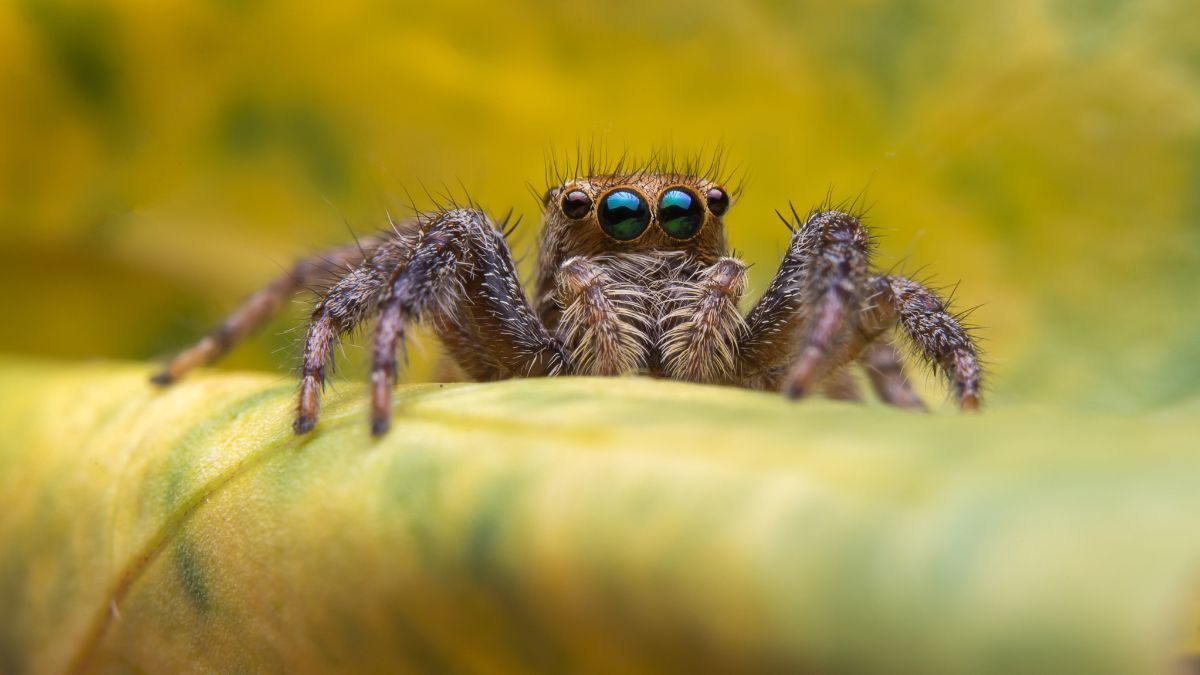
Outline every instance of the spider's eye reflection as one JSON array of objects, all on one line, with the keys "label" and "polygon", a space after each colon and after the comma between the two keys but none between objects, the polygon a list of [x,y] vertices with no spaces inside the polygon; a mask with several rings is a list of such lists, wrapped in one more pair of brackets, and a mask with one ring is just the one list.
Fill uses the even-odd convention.
[{"label": "spider's eye reflection", "polygon": [[592,203],[590,198],[585,192],[578,190],[572,190],[563,197],[561,205],[563,213],[569,218],[574,219],[578,219],[584,216],[590,211]]},{"label": "spider's eye reflection", "polygon": [[598,211],[598,220],[603,230],[610,236],[617,240],[624,241],[635,239],[644,231],[650,220],[649,209],[644,199],[636,192],[626,189],[619,189],[610,193],[602,199]]},{"label": "spider's eye reflection", "polygon": [[709,209],[713,214],[719,217],[727,211],[729,206],[729,197],[727,193],[720,188],[714,187],[709,189],[706,196]]},{"label": "spider's eye reflection", "polygon": [[673,188],[668,190],[661,196],[659,207],[659,221],[663,229],[671,236],[678,239],[687,239],[694,235],[699,229],[703,221],[703,210],[698,199],[690,192],[681,188]]}]

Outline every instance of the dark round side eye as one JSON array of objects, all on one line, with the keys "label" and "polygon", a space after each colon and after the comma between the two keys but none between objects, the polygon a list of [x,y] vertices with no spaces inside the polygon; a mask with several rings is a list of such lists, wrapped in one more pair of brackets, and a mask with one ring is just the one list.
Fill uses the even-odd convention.
[{"label": "dark round side eye", "polygon": [[617,240],[624,241],[635,239],[644,231],[650,220],[650,212],[645,200],[636,192],[626,189],[619,189],[608,194],[601,201],[598,211],[598,219],[603,230],[610,236]]},{"label": "dark round side eye", "polygon": [[708,190],[706,197],[709,210],[716,216],[721,216],[728,210],[729,204],[729,196],[723,189],[714,187]]},{"label": "dark round side eye", "polygon": [[584,217],[590,211],[592,203],[591,198],[584,192],[580,190],[572,190],[564,196],[561,203],[563,212],[568,218],[577,219]]},{"label": "dark round side eye", "polygon": [[678,239],[687,239],[693,236],[701,227],[703,220],[703,209],[699,201],[692,192],[681,188],[672,188],[664,192],[660,200],[658,216],[661,227],[671,236]]}]

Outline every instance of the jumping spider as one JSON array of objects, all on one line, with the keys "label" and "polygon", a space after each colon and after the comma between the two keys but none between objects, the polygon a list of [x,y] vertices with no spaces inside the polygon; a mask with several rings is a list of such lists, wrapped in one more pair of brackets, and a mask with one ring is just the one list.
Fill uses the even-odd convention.
[{"label": "jumping spider", "polygon": [[846,370],[854,361],[862,365],[875,391],[887,403],[913,409],[925,408],[903,374],[900,354],[887,335],[895,327],[910,339],[927,365],[944,374],[962,410],[976,409],[980,401],[981,374],[977,346],[937,293],[906,277],[877,273],[870,268],[872,237],[856,215],[824,207],[789,222],[793,233],[780,267],[763,295],[744,317],[737,307],[746,284],[746,264],[728,254],[723,221],[733,197],[715,178],[692,171],[618,169],[563,181],[547,191],[532,303],[524,293],[502,226],[475,206],[446,208],[394,223],[391,231],[303,260],[252,296],[209,335],[173,358],[153,382],[168,385],[193,368],[212,362],[276,312],[299,289],[324,282],[329,287],[315,307],[306,333],[295,433],[307,433],[317,423],[318,399],[336,339],[368,319],[377,318],[371,365],[371,432],[377,436],[389,429],[392,391],[406,328],[421,321],[431,325],[459,369],[481,382],[521,376],[646,374],[688,381],[780,390],[793,399],[803,397],[822,387],[830,397],[858,399],[856,386]]}]

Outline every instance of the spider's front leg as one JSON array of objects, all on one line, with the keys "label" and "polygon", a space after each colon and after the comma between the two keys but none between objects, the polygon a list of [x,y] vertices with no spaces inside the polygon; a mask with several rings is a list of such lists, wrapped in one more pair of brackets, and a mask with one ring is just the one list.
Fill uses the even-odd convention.
[{"label": "spider's front leg", "polygon": [[637,371],[646,366],[647,345],[650,341],[649,308],[644,290],[614,278],[604,266],[584,257],[572,257],[563,262],[556,275],[555,300],[560,313],[557,323],[557,333],[569,356],[568,373],[585,375],[614,376]]},{"label": "spider's front leg", "polygon": [[659,345],[665,371],[674,379],[710,383],[727,383],[737,379],[739,342],[747,329],[737,305],[746,286],[746,265],[734,257],[721,257],[714,264],[697,270],[690,279],[669,282],[664,290],[664,311],[659,321],[660,334]]},{"label": "spider's front leg", "polygon": [[214,362],[254,330],[266,322],[282,308],[286,300],[302,289],[335,277],[346,269],[371,257],[384,242],[382,237],[366,237],[354,243],[302,259],[248,298],[240,306],[193,346],[175,355],[162,370],[151,378],[155,384],[166,385],[173,383],[191,370]]},{"label": "spider's front leg", "polygon": [[978,358],[979,351],[968,332],[947,308],[946,302],[937,293],[917,282],[902,276],[877,276],[869,280],[876,300],[884,315],[900,326],[918,348],[926,363],[944,375],[963,410],[975,410],[980,406],[982,371]]},{"label": "spider's front leg", "polygon": [[292,426],[297,434],[305,433],[313,428],[317,419],[320,393],[325,381],[327,365],[332,365],[332,348],[337,340],[369,318],[385,295],[393,272],[405,263],[416,249],[417,235],[413,232],[398,234],[380,246],[373,256],[339,279],[317,303],[313,310],[305,336],[301,370],[301,379],[297,416]]},{"label": "spider's front leg", "polygon": [[[526,298],[504,237],[485,214],[475,209],[448,209],[423,219],[409,256],[393,271],[379,309],[379,320],[372,353],[371,388],[371,431],[377,436],[390,428],[391,394],[397,371],[396,353],[408,325],[428,319],[458,365],[478,380],[486,380],[559,374],[566,368],[566,358],[561,344],[551,336],[535,315]],[[302,403],[297,429],[306,416]]]},{"label": "spider's front leg", "polygon": [[909,336],[930,365],[946,375],[963,410],[978,407],[981,375],[977,349],[967,332],[936,293],[904,277],[872,275],[869,270],[870,234],[855,216],[835,211],[816,211],[794,233],[786,257],[766,293],[747,317],[749,332],[742,351],[746,379],[780,387],[793,398],[810,394],[821,382],[847,364],[862,358],[878,394],[888,403],[913,408],[923,407],[904,377],[895,350],[879,339],[895,325]]}]

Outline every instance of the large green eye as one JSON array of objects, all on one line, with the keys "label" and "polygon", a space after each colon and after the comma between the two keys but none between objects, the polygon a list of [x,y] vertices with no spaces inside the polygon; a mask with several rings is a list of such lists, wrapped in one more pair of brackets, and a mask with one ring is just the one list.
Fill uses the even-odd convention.
[{"label": "large green eye", "polygon": [[597,214],[600,225],[607,234],[617,240],[624,241],[635,239],[644,231],[650,220],[649,209],[644,199],[636,192],[626,189],[620,189],[610,193],[602,199]]},{"label": "large green eye", "polygon": [[688,191],[681,188],[673,188],[666,191],[661,197],[658,214],[661,227],[671,236],[677,239],[687,239],[693,236],[699,229],[702,224],[704,213],[698,198]]}]

